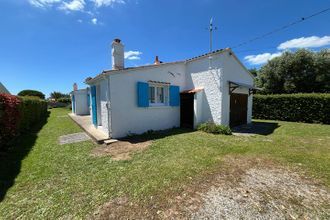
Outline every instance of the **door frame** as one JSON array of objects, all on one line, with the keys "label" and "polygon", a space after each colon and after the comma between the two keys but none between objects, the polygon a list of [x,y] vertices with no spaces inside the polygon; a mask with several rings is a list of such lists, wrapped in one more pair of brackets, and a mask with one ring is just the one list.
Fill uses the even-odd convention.
[{"label": "door frame", "polygon": [[[230,94],[229,105],[229,126],[232,127],[238,126],[240,125],[247,124],[248,120],[248,99],[249,95],[248,94],[240,93],[232,93]],[[238,98],[234,101],[242,102],[240,103],[246,106],[239,106],[238,109],[233,109],[232,103],[233,101],[234,96],[235,96]],[[236,120],[232,120],[234,116]],[[234,113],[233,112],[237,113],[234,115],[233,116]],[[236,119],[239,118],[239,120]]]},{"label": "door frame", "polygon": [[[193,129],[194,127],[194,111],[195,111],[194,107],[195,93],[180,93],[180,127]],[[187,119],[188,121],[188,122],[186,121]],[[190,102],[192,103],[187,103]],[[185,105],[187,106],[184,106]],[[187,115],[188,114],[190,115]]]},{"label": "door frame", "polygon": [[74,115],[76,112],[76,103],[75,96],[76,95],[72,94],[72,108]]},{"label": "door frame", "polygon": [[98,125],[97,110],[97,106],[96,91],[96,86],[94,85],[95,86],[91,86],[91,91],[92,107],[92,121],[95,127],[96,126]]}]

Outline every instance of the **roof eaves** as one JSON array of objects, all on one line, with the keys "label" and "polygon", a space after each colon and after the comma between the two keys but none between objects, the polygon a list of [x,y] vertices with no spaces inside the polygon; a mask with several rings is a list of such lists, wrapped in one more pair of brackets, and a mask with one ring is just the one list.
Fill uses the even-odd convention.
[{"label": "roof eaves", "polygon": [[155,68],[166,65],[182,63],[185,63],[193,61],[197,59],[203,58],[210,55],[214,54],[218,54],[223,52],[226,51],[231,51],[231,49],[229,48],[224,48],[226,49],[221,49],[217,50],[194,57],[184,60],[178,61],[168,62],[157,64],[146,65],[134,67],[130,67],[119,70],[103,70],[102,73],[98,74],[96,77],[89,79],[88,77],[85,81],[86,84],[90,84],[105,76],[112,74],[120,73],[126,71],[132,71],[145,68]]},{"label": "roof eaves", "polygon": [[156,68],[166,65],[176,64],[180,63],[184,63],[186,61],[177,61],[173,62],[169,62],[157,64],[146,65],[134,67],[130,67],[119,70],[104,70],[103,72],[108,75],[110,74],[114,74],[123,72],[132,71],[140,69],[149,68]]},{"label": "roof eaves", "polygon": [[226,51],[230,51],[230,48],[226,48],[224,49],[220,49],[207,53],[194,57],[187,59],[186,62],[190,62],[195,60],[198,59],[203,58],[207,56],[221,53]]}]

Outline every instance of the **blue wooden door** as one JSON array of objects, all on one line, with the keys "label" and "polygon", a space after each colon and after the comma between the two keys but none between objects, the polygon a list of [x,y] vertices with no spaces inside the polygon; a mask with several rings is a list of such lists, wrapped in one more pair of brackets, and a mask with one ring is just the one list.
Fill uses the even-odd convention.
[{"label": "blue wooden door", "polygon": [[75,108],[75,97],[76,96],[72,95],[72,109],[73,113],[76,113]]},{"label": "blue wooden door", "polygon": [[96,86],[91,86],[91,90],[92,104],[92,121],[95,126],[97,126],[97,109],[96,94]]}]

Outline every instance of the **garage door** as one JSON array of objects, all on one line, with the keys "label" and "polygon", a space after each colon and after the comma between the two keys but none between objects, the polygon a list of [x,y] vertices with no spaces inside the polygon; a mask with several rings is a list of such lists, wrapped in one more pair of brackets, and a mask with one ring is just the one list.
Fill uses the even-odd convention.
[{"label": "garage door", "polygon": [[230,96],[230,126],[232,127],[247,123],[247,111],[248,95],[246,94],[238,94],[232,93]]}]

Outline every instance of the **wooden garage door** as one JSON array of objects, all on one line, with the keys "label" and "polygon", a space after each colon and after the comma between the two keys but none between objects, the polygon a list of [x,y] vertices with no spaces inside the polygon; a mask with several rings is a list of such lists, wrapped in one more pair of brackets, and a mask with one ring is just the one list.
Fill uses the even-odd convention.
[{"label": "wooden garage door", "polygon": [[246,94],[238,94],[232,93],[230,96],[230,125],[231,127],[236,126],[247,123],[247,111],[248,95]]}]

